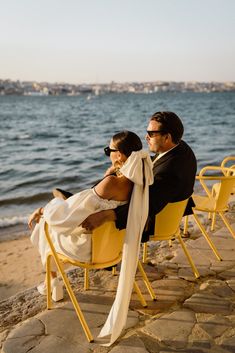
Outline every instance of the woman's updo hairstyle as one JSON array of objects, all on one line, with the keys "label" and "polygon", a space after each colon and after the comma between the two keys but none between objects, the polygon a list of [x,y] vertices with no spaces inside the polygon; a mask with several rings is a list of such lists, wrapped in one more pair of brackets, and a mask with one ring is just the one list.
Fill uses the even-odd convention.
[{"label": "woman's updo hairstyle", "polygon": [[133,151],[138,151],[142,149],[142,143],[139,137],[133,132],[126,130],[125,130],[115,134],[112,138],[113,144],[116,149],[127,157],[129,157]]}]

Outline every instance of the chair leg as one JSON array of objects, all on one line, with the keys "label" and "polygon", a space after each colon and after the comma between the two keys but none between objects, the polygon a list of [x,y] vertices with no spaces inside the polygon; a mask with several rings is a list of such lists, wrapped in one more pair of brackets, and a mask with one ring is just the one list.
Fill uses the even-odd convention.
[{"label": "chair leg", "polygon": [[[89,328],[75,296],[67,277],[65,274],[63,267],[55,250],[52,242],[48,232],[48,226],[46,222],[45,224],[45,234],[48,242],[50,246],[53,257],[57,267],[60,273],[67,290],[76,312],[79,320],[86,336],[89,342],[93,342],[94,340]],[[48,261],[50,261],[49,258]],[[49,285],[50,287],[50,282]],[[48,290],[49,292],[49,287]]]},{"label": "chair leg", "polygon": [[235,238],[235,232],[232,228],[230,224],[227,219],[222,212],[219,212],[219,214],[227,228],[233,237]]},{"label": "chair leg", "polygon": [[185,216],[184,219],[184,225],[183,234],[186,235],[187,235],[188,229],[188,216]]},{"label": "chair leg", "polygon": [[92,335],[86,322],[82,312],[76,298],[74,293],[68,280],[67,276],[66,276],[64,271],[63,268],[59,268],[61,276],[63,280],[69,295],[74,307],[76,312],[84,331],[89,342],[93,342],[94,340]]},{"label": "chair leg", "polygon": [[143,263],[147,263],[147,245],[148,247],[147,242],[146,242],[144,243],[143,244],[143,257],[142,261]]},{"label": "chair leg", "polygon": [[212,214],[211,230],[212,232],[214,230],[215,226],[216,217],[216,213],[214,211]]},{"label": "chair leg", "polygon": [[73,305],[76,312],[79,320],[86,336],[88,341],[91,342],[95,341],[94,340],[89,328],[87,324],[83,314],[78,303],[74,293],[68,280],[67,276],[66,276],[63,268],[57,256],[53,258],[55,259],[56,264],[62,278],[68,293]]},{"label": "chair leg", "polygon": [[157,300],[156,296],[150,283],[145,271],[144,270],[142,265],[139,260],[138,263],[138,268],[143,278],[143,280],[149,293],[151,297],[154,301]]},{"label": "chair leg", "polygon": [[180,243],[186,256],[187,257],[190,264],[192,268],[194,274],[197,279],[198,277],[199,279],[200,275],[193,261],[191,256],[188,251],[182,239],[180,234],[179,233],[178,238]]},{"label": "chair leg", "polygon": [[219,254],[215,246],[209,237],[203,226],[201,224],[197,215],[194,213],[193,215],[196,223],[197,223],[198,226],[202,233],[206,239],[208,243],[215,255],[218,260],[222,261],[222,259]]},{"label": "chair leg", "polygon": [[112,274],[113,276],[117,275],[117,273],[116,268],[118,267],[114,266],[112,268]]},{"label": "chair leg", "polygon": [[89,288],[89,270],[90,269],[86,268],[84,270],[84,290],[88,290]]},{"label": "chair leg", "polygon": [[134,281],[134,288],[141,303],[143,307],[147,307],[147,304],[142,294],[138,285],[136,281]]},{"label": "chair leg", "polygon": [[46,262],[46,274],[47,292],[47,308],[48,310],[52,308],[53,307],[52,303],[51,292],[51,260],[52,256],[50,253],[47,257]]}]

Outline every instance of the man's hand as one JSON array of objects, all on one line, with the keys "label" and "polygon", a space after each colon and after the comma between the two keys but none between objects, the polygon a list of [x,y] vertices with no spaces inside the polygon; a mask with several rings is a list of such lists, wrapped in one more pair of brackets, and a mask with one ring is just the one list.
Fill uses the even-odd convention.
[{"label": "man's hand", "polygon": [[108,221],[115,221],[116,219],[116,215],[114,211],[115,210],[104,210],[91,215],[86,218],[82,223],[81,226],[87,230],[91,231],[96,228],[100,226],[104,223]]}]

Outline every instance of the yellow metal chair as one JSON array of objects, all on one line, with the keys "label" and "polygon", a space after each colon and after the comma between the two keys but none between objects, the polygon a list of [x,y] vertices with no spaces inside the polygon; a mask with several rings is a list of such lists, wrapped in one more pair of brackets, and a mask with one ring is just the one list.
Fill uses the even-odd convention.
[{"label": "yellow metal chair", "polygon": [[[177,202],[167,204],[162,211],[159,212],[155,217],[155,228],[154,235],[150,237],[149,241],[159,241],[166,240],[170,241],[172,238],[177,237],[190,264],[192,268],[194,274],[197,279],[200,275],[181,237],[180,232],[180,225],[188,200],[189,199],[185,199],[185,200]],[[145,263],[147,259],[147,243],[144,243],[143,250],[143,262]]]},{"label": "yellow metal chair", "polygon": [[[215,214],[219,214],[224,223],[231,234],[235,239],[235,232],[232,228],[224,214],[224,212],[228,210],[228,201],[231,194],[234,188],[235,184],[235,175],[230,175],[234,170],[230,168],[226,168],[211,166],[213,167],[207,166],[202,169],[196,179],[200,181],[201,184],[207,195],[208,196],[202,196],[193,194],[193,199],[195,203],[195,207],[193,209],[194,213],[193,215],[196,222],[200,228],[204,236],[208,238],[208,235],[203,228],[199,219],[195,211],[204,212],[214,215]],[[212,172],[216,171],[221,173],[222,175],[218,176],[210,175],[205,175],[206,173],[212,171]],[[219,187],[215,193],[213,187],[214,183],[219,183]],[[213,244],[212,249],[217,257],[218,259],[218,253]],[[184,232],[188,231],[187,230],[187,216],[186,218]],[[212,229],[214,228],[214,224],[215,218],[213,218],[212,223]]]},{"label": "yellow metal chair", "polygon": [[[235,156],[229,156],[225,158],[224,158],[221,164],[222,171],[225,176],[234,175],[235,175],[235,164],[231,164],[232,161],[235,161]],[[215,197],[217,195],[220,189],[220,183],[214,183],[212,189],[212,193]],[[211,214],[209,214],[209,219],[213,218],[212,219],[211,228],[211,230],[215,230],[214,229],[216,218],[216,213],[213,213],[212,217],[211,218]],[[231,194],[234,194],[235,192],[235,187],[233,187]],[[228,168],[232,170],[225,169]]]},{"label": "yellow metal chair", "polygon": [[[125,230],[117,230],[114,222],[108,222],[93,231],[92,236],[92,257],[91,262],[87,263],[77,261],[67,257],[59,253],[57,253],[51,240],[47,223],[45,223],[45,233],[51,252],[47,257],[46,269],[47,289],[47,308],[52,309],[51,290],[51,260],[53,258],[67,290],[78,317],[89,342],[93,342],[93,338],[79,305],[63,267],[63,264],[70,264],[74,266],[85,268],[85,288],[88,288],[88,273],[89,269],[101,269],[116,265],[121,261],[123,244],[125,234]],[[152,299],[156,299],[155,295],[144,271],[140,263],[139,262],[138,267],[141,272],[145,284],[151,295]],[[147,304],[139,288],[138,284],[134,280],[134,288],[142,305],[146,308]]]}]

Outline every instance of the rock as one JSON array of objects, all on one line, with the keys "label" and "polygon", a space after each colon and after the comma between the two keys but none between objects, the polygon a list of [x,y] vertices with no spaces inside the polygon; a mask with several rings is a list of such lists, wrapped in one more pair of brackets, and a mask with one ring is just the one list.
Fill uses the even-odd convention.
[{"label": "rock", "polygon": [[141,339],[136,336],[133,336],[126,339],[124,339],[116,346],[110,350],[110,353],[148,353]]},{"label": "rock", "polygon": [[235,292],[235,279],[233,279],[226,281],[226,282],[231,289]]},{"label": "rock", "polygon": [[226,318],[222,316],[216,315],[214,316],[213,316],[209,319],[203,322],[201,322],[198,324],[200,328],[202,328],[210,337],[215,338],[221,336],[230,326],[230,321]]},{"label": "rock", "polygon": [[[234,279],[235,277],[235,268],[232,268],[232,269],[221,272],[218,276],[220,278],[227,280]],[[234,259],[235,257],[235,252],[234,254]]]},{"label": "rock", "polygon": [[175,348],[183,348],[187,346],[188,338],[191,333],[194,326],[196,322],[195,314],[189,311],[179,310],[171,313],[163,315],[159,318],[155,320],[141,329],[142,332],[153,337],[159,341],[159,342]]},{"label": "rock", "polygon": [[223,298],[221,298],[213,294],[207,292],[203,292],[201,293],[196,293],[194,294],[188,299],[184,302],[183,307],[191,309],[195,312],[200,313],[200,312],[217,314],[218,313],[227,315],[231,313],[232,311],[232,304],[227,300]]},{"label": "rock", "polygon": [[230,352],[233,353],[235,352],[235,336],[228,338],[224,339],[224,340],[221,345],[222,348],[224,348]]},{"label": "rock", "polygon": [[[3,345],[2,353],[25,353],[29,352],[36,353],[50,353],[54,352],[59,353],[65,352],[74,353],[90,353],[101,341],[97,339],[92,344],[87,341],[86,337],[76,313],[71,303],[67,303],[52,310],[47,310],[38,315],[37,318],[32,318],[21,324],[11,331]],[[79,304],[93,337],[95,337],[99,334],[100,330],[107,318],[110,308],[110,298],[104,297],[99,300],[94,296],[86,296],[86,303],[83,295],[79,295]],[[134,327],[138,322],[138,313],[129,311],[126,328]],[[96,302],[102,301],[102,305]]]}]

